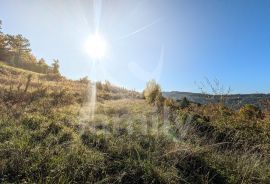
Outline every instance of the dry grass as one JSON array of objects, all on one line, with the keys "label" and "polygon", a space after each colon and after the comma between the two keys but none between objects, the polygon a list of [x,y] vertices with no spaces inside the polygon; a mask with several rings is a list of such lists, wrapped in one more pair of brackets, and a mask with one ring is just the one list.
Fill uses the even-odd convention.
[{"label": "dry grass", "polygon": [[[80,112],[86,98],[87,84],[62,78],[58,81],[47,80],[45,75],[32,73],[31,87],[26,93],[22,89],[29,72],[11,67],[0,65],[0,80],[4,81],[1,85],[0,108],[0,178],[2,183],[159,183],[270,183],[269,139],[270,140],[269,120],[267,116],[263,119],[245,120],[240,118],[238,112],[214,106],[204,106],[200,107],[190,106],[184,109],[164,107],[162,113],[157,113],[157,109],[140,98],[140,94],[113,86],[98,89],[98,100],[94,118],[81,121]],[[16,89],[20,82],[24,81],[20,90]]]}]

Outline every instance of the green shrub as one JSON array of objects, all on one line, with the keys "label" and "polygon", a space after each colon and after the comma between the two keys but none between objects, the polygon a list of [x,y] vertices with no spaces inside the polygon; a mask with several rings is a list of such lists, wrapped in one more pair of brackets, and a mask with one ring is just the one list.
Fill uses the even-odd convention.
[{"label": "green shrub", "polygon": [[47,133],[51,133],[56,135],[61,131],[62,127],[57,123],[51,123],[48,127],[46,131]]},{"label": "green shrub", "polygon": [[27,116],[23,117],[22,122],[23,126],[28,129],[32,130],[36,130],[40,129],[40,127],[42,124],[43,122],[43,124],[47,122],[45,121],[47,121],[45,117],[40,115],[25,115]]},{"label": "green shrub", "polygon": [[190,104],[189,100],[185,97],[180,101],[180,107],[183,108],[187,108]]},{"label": "green shrub", "polygon": [[69,133],[65,132],[67,133],[62,133],[64,134],[60,136],[62,137],[60,137],[58,142],[59,144],[66,143],[72,141],[73,138],[71,133]]},{"label": "green shrub", "polygon": [[108,143],[106,138],[104,134],[95,134],[87,131],[85,132],[81,135],[81,140],[83,144],[90,148],[95,148],[100,150],[104,150],[108,148]]},{"label": "green shrub", "polygon": [[6,141],[9,141],[12,137],[13,136],[11,131],[9,129],[9,131],[5,129],[3,130],[1,130],[0,133],[0,143],[2,143]]},{"label": "green shrub", "polygon": [[253,105],[249,104],[246,105],[239,110],[239,113],[240,117],[241,117],[246,120],[253,120],[258,118],[261,119],[263,118],[263,114],[261,110],[257,107]]}]

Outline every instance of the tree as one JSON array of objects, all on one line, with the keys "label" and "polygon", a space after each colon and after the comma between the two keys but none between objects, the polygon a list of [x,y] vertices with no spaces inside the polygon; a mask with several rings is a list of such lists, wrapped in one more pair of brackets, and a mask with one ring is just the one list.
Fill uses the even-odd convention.
[{"label": "tree", "polygon": [[185,97],[181,100],[180,105],[181,106],[179,107],[184,108],[188,107],[190,103],[188,99]]},{"label": "tree", "polygon": [[2,22],[0,19],[0,59],[3,59],[3,57],[5,49],[4,36],[1,30],[2,30]]},{"label": "tree", "polygon": [[37,59],[32,53],[28,52],[23,52],[21,55],[21,61],[22,65],[26,64],[34,66],[37,65]]},{"label": "tree", "polygon": [[45,60],[42,58],[37,62],[38,67],[38,71],[42,73],[48,73],[49,66],[47,65]]},{"label": "tree", "polygon": [[52,67],[52,72],[55,74],[60,74],[59,69],[60,68],[59,61],[60,60],[57,59],[53,60]]},{"label": "tree", "polygon": [[0,19],[0,34],[2,34],[2,21]]},{"label": "tree", "polygon": [[21,60],[21,59],[24,54],[28,54],[30,51],[31,53],[30,44],[29,40],[24,37],[20,34],[18,35],[6,35],[7,39],[8,48],[9,52],[11,52],[13,56],[12,62],[17,66],[18,66],[22,65]]},{"label": "tree", "polygon": [[100,81],[98,81],[94,84],[96,85],[96,89],[98,90],[102,90],[103,89],[102,84]]},{"label": "tree", "polygon": [[103,85],[103,90],[105,91],[109,91],[111,86],[110,82],[106,80],[105,79],[105,83]]},{"label": "tree", "polygon": [[40,65],[41,66],[46,64],[45,60],[42,58],[38,61],[38,65]]},{"label": "tree", "polygon": [[20,61],[19,65],[15,65],[25,69],[32,71],[39,72],[37,64],[37,60],[35,56],[32,53],[28,52],[30,53],[26,52],[23,52],[20,57]]},{"label": "tree", "polygon": [[[49,69],[49,67],[46,63],[44,59],[42,57],[38,62],[36,57],[31,53],[30,44],[29,40],[22,36],[21,34],[17,35],[12,35],[4,34],[2,31],[2,23],[0,19],[0,61],[6,62],[7,64],[18,67],[37,72],[44,73],[48,73]],[[57,59],[54,63],[52,68],[50,68],[52,72],[59,74],[59,62]]]},{"label": "tree", "polygon": [[146,87],[143,93],[144,96],[146,100],[149,104],[153,104],[157,98],[157,97],[161,95],[162,96],[161,92],[161,88],[160,87],[156,82],[155,80],[150,80],[146,85]]},{"label": "tree", "polygon": [[0,19],[0,60],[6,61],[7,59],[8,54],[7,51],[7,47],[6,36],[3,34],[2,29],[2,22]]},{"label": "tree", "polygon": [[82,78],[78,81],[85,84],[87,84],[91,81],[88,79],[88,76],[86,76]]}]

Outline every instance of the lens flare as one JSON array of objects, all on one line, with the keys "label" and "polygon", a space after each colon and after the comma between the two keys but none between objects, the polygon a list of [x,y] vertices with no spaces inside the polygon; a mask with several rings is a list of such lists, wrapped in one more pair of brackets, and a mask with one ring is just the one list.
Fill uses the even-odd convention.
[{"label": "lens flare", "polygon": [[90,35],[88,39],[86,40],[85,45],[85,50],[90,57],[94,59],[99,59],[99,60],[105,57],[106,56],[107,48],[107,43],[103,36],[102,35],[98,33],[93,33],[95,34]]}]

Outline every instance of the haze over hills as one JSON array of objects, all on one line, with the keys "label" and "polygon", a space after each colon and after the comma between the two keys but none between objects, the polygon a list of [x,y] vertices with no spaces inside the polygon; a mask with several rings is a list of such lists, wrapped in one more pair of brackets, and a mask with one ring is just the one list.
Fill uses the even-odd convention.
[{"label": "haze over hills", "polygon": [[[270,94],[261,94],[257,93],[259,94],[234,94],[224,95],[224,101],[226,105],[227,106],[238,109],[239,108],[246,104],[251,104],[257,106],[261,108],[265,108],[266,104],[267,103],[265,102],[270,100]],[[218,102],[222,98],[221,95],[215,95],[199,93],[186,92],[173,91],[169,92],[163,92],[164,97],[168,97],[176,100],[181,99],[185,97],[189,100],[196,103],[205,104],[210,103],[214,103]]]}]

